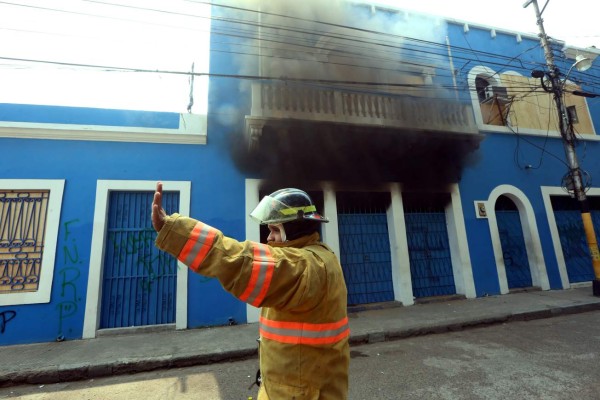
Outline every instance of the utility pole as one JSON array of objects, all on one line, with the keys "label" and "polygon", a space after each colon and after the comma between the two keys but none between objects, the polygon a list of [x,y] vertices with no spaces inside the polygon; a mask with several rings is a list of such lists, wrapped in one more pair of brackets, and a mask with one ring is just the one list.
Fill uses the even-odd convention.
[{"label": "utility pole", "polygon": [[550,87],[544,89],[554,94],[554,99],[558,112],[559,126],[568,165],[570,178],[576,198],[580,205],[582,221],[592,262],[595,278],[593,282],[593,295],[600,297],[600,254],[592,220],[588,201],[577,156],[574,147],[575,137],[565,105],[563,101],[563,83],[560,79],[559,69],[555,66],[552,51],[544,28],[542,19],[537,0],[527,0],[522,7],[526,8],[533,3],[537,19],[537,24],[539,28],[539,35],[545,55],[548,71],[545,75],[550,79]]}]

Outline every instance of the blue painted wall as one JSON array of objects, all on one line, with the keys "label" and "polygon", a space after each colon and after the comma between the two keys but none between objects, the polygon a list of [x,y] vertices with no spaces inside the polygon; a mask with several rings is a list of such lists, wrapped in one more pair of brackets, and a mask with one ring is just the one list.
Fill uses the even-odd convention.
[{"label": "blue painted wall", "polygon": [[[66,181],[59,227],[55,270],[50,303],[0,307],[0,345],[52,341],[59,337],[78,340],[82,335],[97,180],[175,180],[192,182],[191,203],[191,215],[221,230],[230,237],[243,240],[245,235],[245,194],[244,177],[232,162],[231,150],[243,128],[243,118],[249,106],[249,94],[239,95],[240,80],[216,78],[210,80],[207,145],[193,145],[18,139],[0,139],[3,155],[0,159],[0,170],[4,179],[62,179]],[[67,107],[0,104],[0,119],[5,121],[99,125],[158,128],[178,128],[179,114],[175,113],[113,110]],[[246,305],[223,290],[217,281],[190,272],[188,287],[188,328],[227,324],[231,318],[240,323],[246,322]],[[214,52],[209,69],[225,74],[237,72],[228,53]],[[213,47],[223,49],[222,44],[211,43]],[[218,42],[223,40],[217,36],[211,40]],[[220,24],[216,20],[213,29]]]},{"label": "blue painted wall", "polygon": [[[499,294],[499,285],[487,219],[476,219],[474,211],[474,201],[487,200],[492,190],[500,185],[512,185],[524,192],[534,208],[551,289],[562,288],[541,192],[540,186],[560,186],[562,177],[567,171],[562,140],[558,138],[487,132],[483,132],[485,137],[472,161],[465,169],[460,184],[460,188],[477,296]],[[547,70],[545,58],[538,39],[525,38],[519,43],[515,34],[498,33],[493,39],[489,29],[482,29],[471,26],[469,32],[464,32],[463,25],[449,24],[449,36],[454,54],[460,57],[453,60],[458,73],[458,86],[463,88],[462,93],[465,98],[469,98],[467,87],[468,72],[477,65],[488,67],[497,72],[516,71],[527,78],[534,69]],[[580,166],[594,176],[600,175],[600,165],[592,161],[600,145],[597,141],[587,141],[577,147]],[[600,119],[600,106],[597,101],[587,101],[591,116],[597,130]],[[573,60],[566,60],[556,57],[555,62],[562,72],[567,72]],[[528,163],[532,168],[524,168]]]},{"label": "blue painted wall", "polygon": [[[61,215],[51,302],[44,304],[0,307],[0,345],[52,341],[61,335],[70,340],[81,338],[87,286],[96,184],[97,180],[179,180],[192,182],[191,215],[223,231],[227,235],[243,241],[245,234],[245,173],[237,169],[231,156],[244,130],[244,116],[249,110],[249,82],[237,79],[211,77],[210,83],[207,145],[192,145],[17,139],[0,139],[2,179],[66,179]],[[479,149],[463,172],[460,188],[477,295],[498,294],[499,288],[487,219],[475,219],[473,201],[487,199],[493,188],[503,184],[514,185],[527,195],[535,211],[551,288],[560,288],[560,281],[539,186],[558,186],[566,170],[562,145],[560,139],[527,136],[522,138],[512,135],[487,132]],[[514,70],[528,77],[531,69],[544,67],[543,53],[537,46],[537,40],[525,39],[518,44],[515,36],[500,33],[492,39],[489,30],[474,28],[464,34],[462,25],[448,24],[448,34],[452,48],[461,101],[470,101],[466,79],[469,70],[477,65],[487,66],[497,71]],[[0,119],[6,121],[39,122],[175,128],[180,120],[178,114],[149,112],[0,104]],[[191,273],[188,288],[188,327],[227,324],[231,317],[239,323],[245,323],[246,305],[224,291],[216,281]],[[249,75],[257,74],[256,57],[239,55],[234,47],[217,35],[212,35],[210,71],[219,74],[238,74],[242,65]],[[446,49],[442,46],[438,55],[442,62],[436,83],[446,86],[453,82],[443,64],[448,62]],[[590,155],[581,165],[595,176],[600,176],[600,166],[591,162]],[[589,101],[593,121],[600,121],[600,105]],[[213,32],[226,28],[227,22],[214,18],[212,24]],[[599,144],[587,141],[586,154],[595,154]],[[214,6],[214,16],[223,16],[224,10]],[[537,168],[522,169],[525,163]],[[566,68],[561,60],[559,68]],[[498,54],[507,56],[499,60]]]},{"label": "blue painted wall", "polygon": [[[18,313],[6,326],[0,338],[1,343],[20,343],[50,341],[61,335],[68,339],[81,338],[87,285],[96,185],[97,179],[142,180],[177,180],[192,181],[191,214],[220,229],[229,236],[244,238],[244,182],[238,171],[233,168],[228,157],[224,157],[216,139],[220,133],[216,128],[208,139],[217,143],[210,146],[188,145],[164,145],[160,144],[1,139],[1,147],[7,150],[0,161],[4,179],[66,179],[63,199],[51,302],[47,304],[2,307],[0,311],[12,310]],[[223,291],[220,286],[192,273],[189,282],[189,327],[227,323],[229,316],[241,321],[245,321],[245,306]]]},{"label": "blue painted wall", "polygon": [[[67,339],[81,339],[83,325],[97,180],[180,180],[192,182],[191,215],[222,230],[226,235],[239,239],[245,239],[245,197],[244,178],[232,163],[230,154],[231,136],[235,129],[220,122],[224,118],[209,114],[207,145],[188,145],[21,139],[0,139],[3,155],[0,159],[0,168],[3,179],[65,179],[66,183],[63,199],[51,303],[1,307],[0,313],[5,312],[7,321],[0,336],[0,344],[10,344],[52,341],[61,336]],[[43,107],[23,105],[1,105],[0,112],[3,120],[14,121],[176,128],[180,116],[175,113],[136,112],[60,107]],[[217,281],[190,272],[188,326],[192,328],[201,326],[227,324],[230,317],[241,323],[246,321],[246,306],[224,291]],[[224,93],[235,93],[232,88],[237,82],[229,80],[212,80],[210,86],[209,101],[212,109],[221,109],[215,105],[226,102],[240,108],[241,96],[225,96]],[[214,69],[222,69],[228,62],[217,57],[213,62]]]},{"label": "blue painted wall", "polygon": [[96,125],[105,126],[134,127],[176,129],[179,124],[179,115],[175,113],[161,112],[148,112],[132,110],[119,110],[75,107],[17,104],[0,104],[0,121],[35,123],[62,124]]}]

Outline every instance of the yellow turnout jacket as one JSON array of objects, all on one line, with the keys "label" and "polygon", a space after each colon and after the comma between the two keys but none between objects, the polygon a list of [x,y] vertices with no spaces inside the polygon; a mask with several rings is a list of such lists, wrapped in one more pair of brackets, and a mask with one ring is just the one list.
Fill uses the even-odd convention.
[{"label": "yellow turnout jacket", "polygon": [[349,358],[347,304],[347,292],[341,267],[333,252],[320,241],[317,233],[284,243],[271,243],[267,245],[249,241],[240,242],[224,236],[219,230],[193,219],[174,214],[168,217],[156,240],[156,246],[175,256],[199,274],[217,278],[225,289],[241,300],[256,307],[262,307],[259,323],[260,343],[260,366],[263,382],[257,399],[284,400],[342,400],[347,398]]}]

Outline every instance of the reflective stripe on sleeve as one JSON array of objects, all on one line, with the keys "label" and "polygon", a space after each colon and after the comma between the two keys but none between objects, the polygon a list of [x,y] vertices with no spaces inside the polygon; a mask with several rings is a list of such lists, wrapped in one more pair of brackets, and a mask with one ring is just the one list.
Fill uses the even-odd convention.
[{"label": "reflective stripe on sleeve", "polygon": [[271,253],[270,247],[266,245],[258,243],[253,243],[253,262],[251,276],[247,286],[245,290],[239,298],[243,301],[248,303],[256,307],[260,306],[267,292],[271,282],[275,265],[275,261]]},{"label": "reflective stripe on sleeve", "polygon": [[192,231],[186,243],[180,253],[178,259],[193,269],[197,270],[206,257],[213,244],[216,236],[217,230],[201,222],[197,222]]},{"label": "reflective stripe on sleeve", "polygon": [[262,337],[282,343],[311,345],[328,344],[336,343],[349,336],[350,332],[347,316],[338,322],[316,324],[312,323],[272,321],[261,316],[259,322],[259,330]]}]

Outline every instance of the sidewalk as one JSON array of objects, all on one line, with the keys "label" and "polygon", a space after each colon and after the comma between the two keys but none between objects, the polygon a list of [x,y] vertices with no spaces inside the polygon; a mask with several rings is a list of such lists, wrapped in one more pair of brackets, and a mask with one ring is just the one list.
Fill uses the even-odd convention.
[{"label": "sidewalk", "polygon": [[[0,347],[0,387],[29,383],[44,384],[160,369],[213,363],[257,356],[258,324],[236,326],[99,337],[95,339]],[[512,321],[537,319],[596,310],[600,310],[600,297],[593,297],[591,286],[566,290],[534,291],[473,299],[441,302],[350,313],[351,345],[393,340],[412,336],[437,333]]]}]

